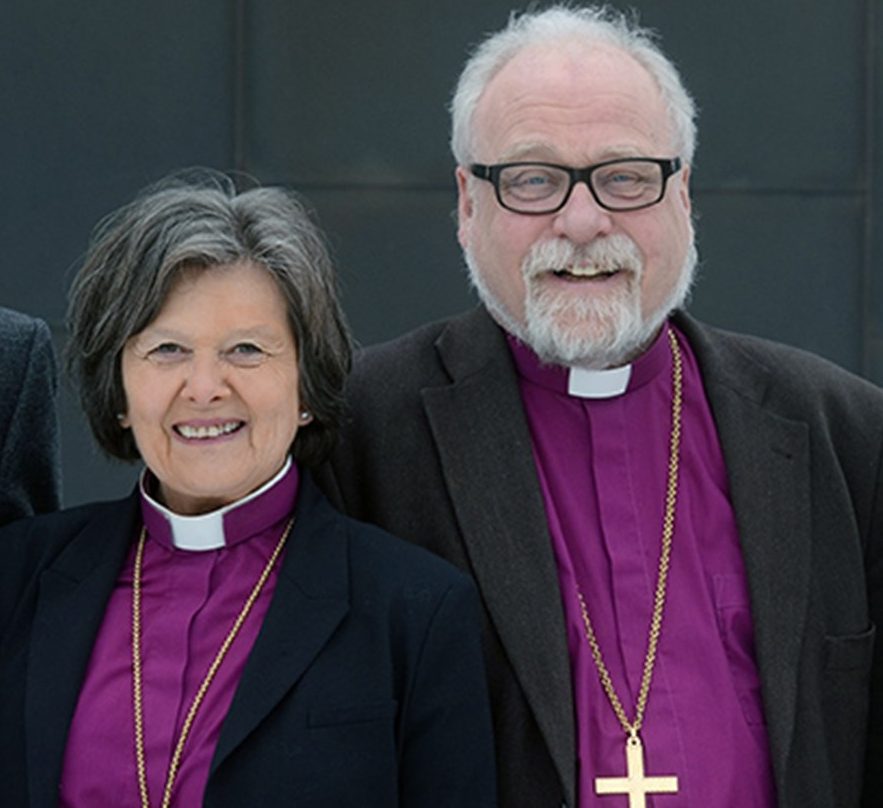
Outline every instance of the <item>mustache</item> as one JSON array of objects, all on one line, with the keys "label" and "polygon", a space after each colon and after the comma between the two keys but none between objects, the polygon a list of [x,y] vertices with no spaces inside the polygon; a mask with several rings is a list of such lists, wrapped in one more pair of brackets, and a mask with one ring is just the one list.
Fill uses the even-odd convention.
[{"label": "mustache", "polygon": [[623,233],[599,238],[587,244],[577,244],[565,239],[549,239],[536,243],[527,254],[522,265],[523,275],[528,279],[543,273],[565,271],[573,267],[593,268],[600,272],[629,271],[640,277],[643,270],[643,263],[641,255],[634,241]]}]

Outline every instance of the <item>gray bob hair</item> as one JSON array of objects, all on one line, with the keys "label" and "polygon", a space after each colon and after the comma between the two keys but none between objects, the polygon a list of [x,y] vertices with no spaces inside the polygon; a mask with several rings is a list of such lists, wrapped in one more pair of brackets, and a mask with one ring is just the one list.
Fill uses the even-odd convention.
[{"label": "gray bob hair", "polygon": [[506,27],[490,35],[476,47],[462,70],[450,107],[452,120],[451,149],[458,164],[467,165],[476,159],[474,126],[473,121],[475,110],[488,84],[511,59],[528,47],[565,41],[575,41],[589,45],[610,45],[631,56],[649,72],[658,86],[669,115],[675,141],[673,147],[685,163],[691,164],[696,146],[695,105],[674,65],[665,55],[657,44],[655,34],[622,13],[605,6],[577,7],[561,4],[538,11],[520,14],[512,13]]},{"label": "gray bob hair", "polygon": [[339,304],[336,276],[324,238],[296,194],[280,188],[252,188],[239,193],[231,177],[209,170],[194,170],[174,175],[142,191],[134,201],[109,215],[95,228],[85,259],[71,286],[67,319],[69,334],[64,361],[98,445],[111,457],[131,461],[141,457],[130,430],[121,428],[117,416],[127,410],[121,367],[124,345],[157,317],[176,279],[184,271],[198,271],[248,262],[271,273],[287,303],[288,318],[298,352],[301,405],[313,414],[313,422],[298,431],[292,451],[297,462],[306,467],[320,464],[332,449],[341,415],[343,386],[351,365],[351,338]]}]

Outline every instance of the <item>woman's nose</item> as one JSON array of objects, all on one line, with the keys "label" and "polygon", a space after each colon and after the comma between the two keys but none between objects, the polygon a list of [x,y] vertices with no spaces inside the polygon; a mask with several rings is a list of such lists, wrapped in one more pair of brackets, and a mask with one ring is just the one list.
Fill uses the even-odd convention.
[{"label": "woman's nose", "polygon": [[217,357],[200,356],[193,356],[188,364],[185,381],[182,393],[195,403],[200,404],[207,404],[224,397],[230,392],[223,364]]}]

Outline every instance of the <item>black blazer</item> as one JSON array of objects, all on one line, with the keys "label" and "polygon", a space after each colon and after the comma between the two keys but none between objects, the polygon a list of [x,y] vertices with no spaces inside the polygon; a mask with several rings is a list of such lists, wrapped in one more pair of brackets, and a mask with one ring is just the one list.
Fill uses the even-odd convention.
[{"label": "black blazer", "polygon": [[[883,643],[873,643],[883,610],[883,392],[824,361],[794,349],[710,329],[681,314],[676,320],[695,352],[723,447],[750,589],[768,735],[780,808],[855,808],[865,783],[865,806],[878,805],[883,784]],[[496,734],[500,805],[506,808],[556,808],[575,805],[575,746],[570,664],[556,570],[517,379],[502,331],[482,308],[430,326],[361,353],[349,386],[350,414],[331,468],[323,471],[322,482],[334,500],[354,516],[380,525],[455,562],[477,580],[485,609],[485,648]]]},{"label": "black blazer", "polygon": [[[478,633],[476,592],[467,578],[444,562],[372,528],[343,517],[330,506],[307,475],[303,476],[297,504],[297,519],[282,564],[276,591],[226,718],[211,766],[204,804],[208,806],[285,806],[406,808],[495,806],[493,748]],[[106,603],[141,519],[136,495],[125,499],[20,521],[0,531],[5,560],[0,570],[0,804],[5,808],[55,808],[67,733],[85,670]]]}]

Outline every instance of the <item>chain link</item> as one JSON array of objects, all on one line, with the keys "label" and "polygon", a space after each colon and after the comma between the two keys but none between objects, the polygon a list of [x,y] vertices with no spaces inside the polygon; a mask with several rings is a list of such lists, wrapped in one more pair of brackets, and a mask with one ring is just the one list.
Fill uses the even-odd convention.
[{"label": "chain link", "polygon": [[[163,808],[170,808],[172,792],[179,768],[184,747],[196,715],[219,668],[264,586],[284,546],[294,524],[293,516],[276,545],[259,578],[216,654],[192,702],[181,729],[168,770],[161,804]],[[144,737],[144,730],[141,649],[141,574],[146,535],[146,528],[142,528],[137,547],[133,576],[132,616],[133,696],[136,763],[142,808],[149,808]]]},{"label": "chain link", "polygon": [[635,710],[635,719],[630,721],[615,690],[611,677],[605,663],[581,592],[577,592],[587,637],[602,686],[619,721],[629,738],[637,738],[643,724],[662,626],[674,528],[678,486],[683,394],[683,364],[679,345],[672,329],[667,330],[672,356],[672,383],[671,428],[667,483],[660,555],[653,611],[650,624],[641,684]]}]

